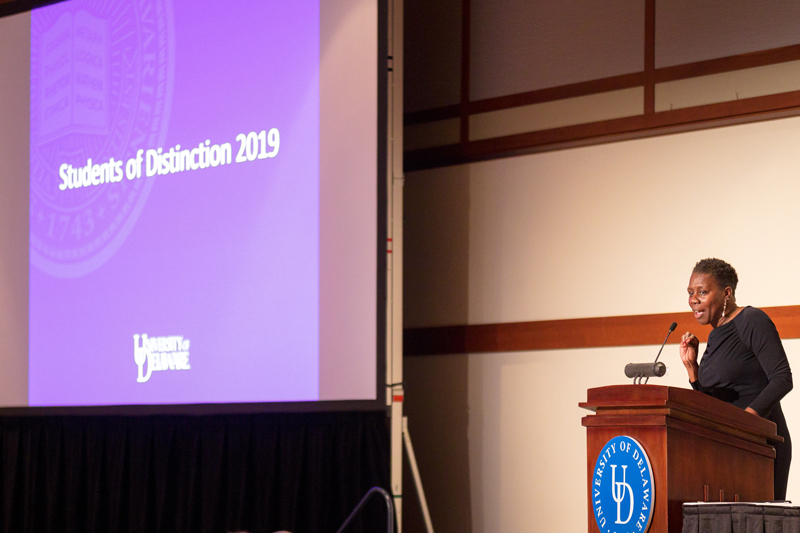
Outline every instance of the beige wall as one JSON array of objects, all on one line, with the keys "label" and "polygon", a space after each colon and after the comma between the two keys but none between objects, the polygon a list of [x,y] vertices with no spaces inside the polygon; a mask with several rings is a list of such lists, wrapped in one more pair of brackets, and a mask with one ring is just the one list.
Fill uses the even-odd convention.
[{"label": "beige wall", "polygon": [[[503,322],[682,311],[687,308],[685,288],[691,268],[698,259],[715,255],[731,262],[740,273],[739,302],[759,306],[800,304],[800,286],[794,282],[799,261],[800,191],[800,117],[497,160],[406,175],[405,292],[405,327]],[[578,405],[589,387],[626,382],[621,370],[627,362],[651,360],[658,346],[636,347],[406,358],[407,410],[436,531],[509,532],[513,531],[585,531],[585,437]],[[671,370],[658,384],[688,386],[674,344],[662,356]],[[791,393],[783,403],[791,428],[800,433],[800,401]],[[785,343],[793,367],[800,368],[800,340]],[[800,473],[793,471],[788,496],[800,500]],[[693,324],[681,324],[678,331],[698,328]],[[417,527],[409,517],[408,531]]]},{"label": "beige wall", "polygon": [[470,99],[476,100],[641,71],[644,67],[644,2],[640,0],[617,0],[613,2],[565,2],[561,0],[470,0]]},{"label": "beige wall", "polygon": [[797,43],[800,26],[800,4],[793,0],[762,0],[755,2],[744,0],[706,0],[699,2],[692,0],[656,0],[656,24],[657,30],[655,68],[785,46]]},{"label": "beige wall", "polygon": [[[0,72],[22,72],[23,76],[0,76],[0,369],[0,406],[18,406],[27,404],[28,318],[28,240],[29,208],[28,157],[29,123],[27,116],[29,107],[28,85],[30,57],[28,48],[16,46],[21,42],[30,42],[29,14],[20,14],[7,18],[0,34]],[[21,123],[22,130],[10,126]]]}]

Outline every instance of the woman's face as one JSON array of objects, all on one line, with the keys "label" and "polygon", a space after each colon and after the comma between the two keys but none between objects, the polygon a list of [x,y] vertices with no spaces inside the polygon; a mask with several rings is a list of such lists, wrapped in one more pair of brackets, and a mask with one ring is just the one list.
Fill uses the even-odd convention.
[{"label": "woman's face", "polygon": [[690,279],[688,288],[689,304],[693,311],[695,319],[702,325],[706,325],[710,324],[715,327],[721,318],[723,309],[725,302],[725,291],[720,288],[715,278],[711,274],[697,273],[693,273]]}]

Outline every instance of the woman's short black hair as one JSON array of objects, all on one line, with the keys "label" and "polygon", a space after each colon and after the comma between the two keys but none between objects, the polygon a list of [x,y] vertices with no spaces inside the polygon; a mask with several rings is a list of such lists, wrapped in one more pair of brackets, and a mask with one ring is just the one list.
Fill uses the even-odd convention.
[{"label": "woman's short black hair", "polygon": [[724,290],[727,287],[731,287],[734,293],[738,283],[738,276],[734,268],[728,263],[720,259],[714,258],[707,258],[697,262],[693,270],[693,273],[709,274],[713,276],[720,288]]}]

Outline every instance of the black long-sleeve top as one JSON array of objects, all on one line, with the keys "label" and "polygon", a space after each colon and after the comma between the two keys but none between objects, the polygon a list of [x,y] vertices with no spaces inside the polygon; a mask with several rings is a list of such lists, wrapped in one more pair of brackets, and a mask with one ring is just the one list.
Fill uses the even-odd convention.
[{"label": "black long-sleeve top", "polygon": [[771,319],[762,310],[747,306],[730,321],[711,331],[704,354],[699,366],[698,381],[690,383],[693,388],[742,408],[750,407],[763,417],[768,417],[772,410],[793,387],[790,367],[778,333]]}]

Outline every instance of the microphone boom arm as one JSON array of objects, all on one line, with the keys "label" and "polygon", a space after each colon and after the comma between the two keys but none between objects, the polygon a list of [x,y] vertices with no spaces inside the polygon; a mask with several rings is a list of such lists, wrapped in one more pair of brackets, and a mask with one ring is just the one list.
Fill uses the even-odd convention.
[{"label": "microphone boom arm", "polygon": [[[673,322],[670,326],[669,330],[661,346],[652,366],[652,370],[647,372],[644,374],[640,373],[634,377],[634,384],[641,384],[641,379],[645,378],[644,384],[647,384],[649,377],[654,376],[662,377],[666,372],[666,367],[662,362],[659,366],[658,360],[668,339],[671,334],[677,327],[677,323]],[[626,376],[628,373],[628,367],[626,367]],[[632,375],[627,377],[633,377]]]}]

